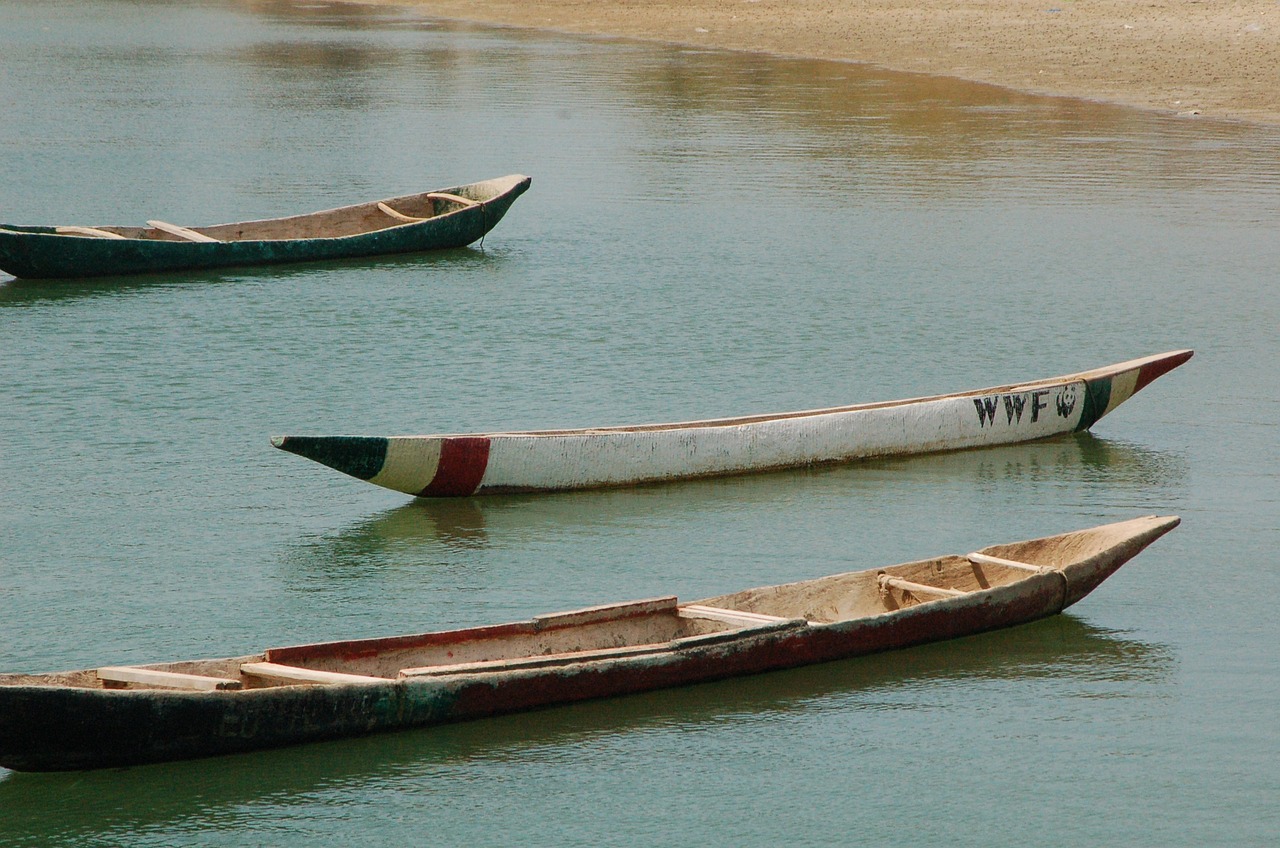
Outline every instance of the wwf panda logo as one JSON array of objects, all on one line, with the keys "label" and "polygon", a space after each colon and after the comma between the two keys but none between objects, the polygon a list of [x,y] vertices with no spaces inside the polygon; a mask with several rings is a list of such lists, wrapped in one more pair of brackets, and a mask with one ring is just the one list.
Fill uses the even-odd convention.
[{"label": "wwf panda logo", "polygon": [[1069,418],[1074,410],[1077,400],[1077,388],[1074,384],[1064,387],[1062,392],[1058,395],[1056,402],[1057,413],[1063,418]]}]

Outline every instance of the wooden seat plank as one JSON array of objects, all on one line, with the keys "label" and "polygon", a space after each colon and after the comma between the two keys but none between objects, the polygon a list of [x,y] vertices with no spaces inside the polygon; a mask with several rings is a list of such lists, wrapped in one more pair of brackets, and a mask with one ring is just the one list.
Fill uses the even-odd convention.
[{"label": "wooden seat plank", "polygon": [[1047,570],[1055,570],[1050,567],[1031,564],[992,556],[976,552],[967,555],[967,560],[972,563],[982,565],[994,565],[1037,573]]},{"label": "wooden seat plank", "polygon": [[879,579],[881,588],[886,589],[890,587],[916,595],[923,594],[930,594],[942,597],[953,597],[965,595],[967,593],[960,590],[937,587],[905,580],[882,574]]},{"label": "wooden seat plank", "polygon": [[210,243],[216,243],[220,240],[188,228],[156,220],[148,220],[147,224],[151,227],[193,242]]},{"label": "wooden seat plank", "polygon": [[103,667],[96,670],[99,680],[110,683],[134,683],[169,688],[191,689],[204,691],[227,690],[237,690],[242,688],[242,682],[235,679],[173,672],[135,667]]},{"label": "wooden seat plank", "polygon": [[409,216],[398,211],[383,202],[379,201],[376,205],[378,209],[387,215],[400,221],[410,223],[416,223],[428,220],[428,218]]},{"label": "wooden seat plank", "polygon": [[440,199],[460,203],[469,206],[481,205],[480,201],[475,200],[454,194],[442,192],[431,192],[426,194],[426,197],[430,199]]},{"label": "wooden seat plank", "polygon": [[694,617],[711,619],[733,624],[749,625],[787,621],[792,619],[782,617],[737,610],[726,609],[694,604],[686,604],[681,607],[681,613]]},{"label": "wooden seat plank", "polygon": [[242,673],[251,676],[295,683],[314,684],[372,683],[386,683],[391,681],[385,678],[319,670],[268,662],[254,662],[240,665]]},{"label": "wooden seat plank", "polygon": [[126,236],[95,227],[65,226],[59,226],[54,229],[57,234],[90,236],[90,237],[114,239],[126,239]]}]

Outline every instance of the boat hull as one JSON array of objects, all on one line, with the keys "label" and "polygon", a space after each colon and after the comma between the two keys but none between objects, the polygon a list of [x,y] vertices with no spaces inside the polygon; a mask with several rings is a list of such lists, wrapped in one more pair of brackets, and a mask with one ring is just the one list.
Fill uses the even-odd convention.
[{"label": "boat hull", "polygon": [[[135,238],[114,239],[58,234],[55,228],[0,225],[0,269],[16,277],[28,279],[78,278],[321,261],[420,252],[462,247],[476,242],[499,223],[514,202],[531,185],[528,177],[517,176],[446,189],[446,194],[477,194],[484,202],[436,217],[358,234],[309,238],[283,238],[205,242]],[[211,233],[231,229],[236,225],[220,225],[201,229]]]},{"label": "boat hull", "polygon": [[[1014,626],[1059,613],[1179,522],[1177,518],[1151,517],[1099,528],[1114,537],[1060,568],[1045,568],[1015,581],[932,602],[834,622],[778,618],[743,635],[704,636],[665,645],[473,665],[467,670],[438,670],[430,676],[325,685],[291,685],[241,691],[106,690],[0,680],[0,764],[10,769],[45,771],[111,767],[217,755],[452,722],[771,671],[882,652]],[[421,636],[291,647],[226,662],[348,660],[391,650]],[[885,572],[872,570],[712,598],[684,608],[733,606],[737,614],[751,615],[747,608],[767,606],[771,597],[787,593],[802,598],[809,584],[873,579]],[[1075,544],[1078,533],[985,549],[998,555],[1034,555],[1034,543]],[[487,635],[538,631],[538,621],[477,629]],[[899,566],[931,574],[941,559]],[[425,634],[439,643],[447,634]]]},{"label": "boat hull", "polygon": [[[656,655],[639,660],[620,660],[575,664],[552,670],[531,669],[488,674],[460,680],[409,680],[367,685],[282,687],[244,692],[172,693],[57,690],[37,687],[0,692],[2,701],[0,766],[25,771],[78,770],[224,755],[345,737],[471,720],[579,701],[619,696],[850,658],[1024,623],[1059,612],[1063,594],[1060,580],[1045,579],[1041,587],[1014,598],[978,598],[961,610],[939,611],[920,606],[913,614],[892,619],[805,628],[803,632],[762,635],[739,643]],[[12,741],[19,733],[26,739],[19,745]]]},{"label": "boat hull", "polygon": [[1191,358],[1192,351],[1176,351],[1068,376],[951,395],[786,414],[672,424],[540,432],[413,436],[282,436],[272,439],[275,445],[381,487],[426,498],[615,487],[688,478],[738,474],[886,456],[946,451],[1035,440],[1087,429],[1150,382]]}]

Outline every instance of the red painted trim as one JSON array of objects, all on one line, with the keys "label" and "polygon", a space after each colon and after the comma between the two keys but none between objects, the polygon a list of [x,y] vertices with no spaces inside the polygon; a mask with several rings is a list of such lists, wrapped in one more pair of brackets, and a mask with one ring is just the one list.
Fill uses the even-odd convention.
[{"label": "red painted trim", "polygon": [[432,480],[418,495],[424,497],[458,497],[472,495],[480,484],[487,466],[491,440],[486,437],[460,437],[443,440],[437,471]]},{"label": "red painted trim", "polygon": [[1140,368],[1136,384],[1134,390],[1134,394],[1159,377],[1189,360],[1193,356],[1193,352],[1188,350],[1169,357],[1146,364]]}]

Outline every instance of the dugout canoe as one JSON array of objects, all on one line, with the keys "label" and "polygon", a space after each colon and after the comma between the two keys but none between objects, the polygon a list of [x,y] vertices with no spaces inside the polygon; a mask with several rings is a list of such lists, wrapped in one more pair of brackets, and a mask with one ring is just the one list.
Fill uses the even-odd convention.
[{"label": "dugout canoe", "polygon": [[477,628],[276,648],[251,656],[136,666],[109,666],[62,673],[0,675],[0,767],[34,771],[91,769],[215,755],[464,720],[788,668],[892,650],[1016,625],[1056,614],[1083,598],[1133,556],[1180,523],[1177,517],[1150,516],[1068,533],[989,547],[967,555],[951,555],[738,592],[683,604],[671,596],[537,616],[530,620]]},{"label": "dugout canoe", "polygon": [[1192,350],[1178,350],[1061,377],[940,396],[787,413],[675,423],[562,430],[408,436],[290,435],[271,437],[274,446],[383,487],[424,498],[602,488],[699,477],[737,474],[885,456],[934,452],[1035,440],[1087,429],[1149,383],[1193,357]]},{"label": "dugout canoe", "polygon": [[503,217],[514,202],[531,184],[529,176],[512,175],[490,180],[287,217],[193,227],[181,226],[153,220],[145,227],[115,226],[24,226],[0,224],[0,269],[19,278],[75,278],[343,259],[418,252],[466,246],[484,237]]}]

